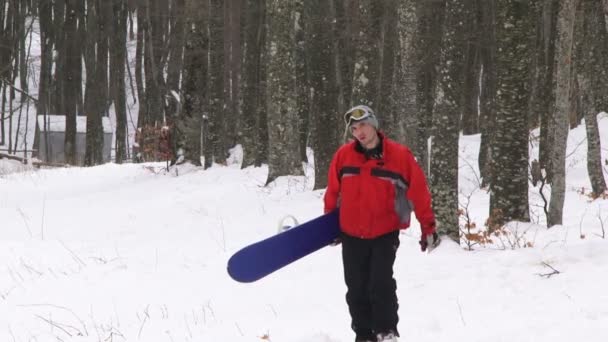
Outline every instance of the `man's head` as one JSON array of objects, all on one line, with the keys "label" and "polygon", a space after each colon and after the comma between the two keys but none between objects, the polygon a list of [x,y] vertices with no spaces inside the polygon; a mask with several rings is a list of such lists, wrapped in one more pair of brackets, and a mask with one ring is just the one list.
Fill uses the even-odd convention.
[{"label": "man's head", "polygon": [[350,109],[345,113],[344,118],[345,122],[349,128],[353,124],[357,122],[365,122],[372,126],[377,130],[378,128],[378,121],[373,111],[370,107],[363,105],[359,105]]},{"label": "man's head", "polygon": [[369,149],[375,148],[379,141],[377,132],[378,126],[378,121],[373,111],[368,107],[364,105],[360,105],[352,108],[345,113],[344,117],[347,128],[351,133],[364,148]]}]

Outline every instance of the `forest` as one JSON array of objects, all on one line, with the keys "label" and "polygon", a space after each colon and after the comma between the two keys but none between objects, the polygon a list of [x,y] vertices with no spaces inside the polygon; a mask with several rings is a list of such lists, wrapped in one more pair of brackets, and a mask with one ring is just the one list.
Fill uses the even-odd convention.
[{"label": "forest", "polygon": [[[529,222],[528,188],[540,186],[550,198],[544,207],[548,226],[561,224],[564,208],[566,143],[569,129],[584,124],[587,132],[588,172],[594,197],[606,196],[604,173],[608,161],[602,160],[596,114],[608,110],[608,0],[110,0],[1,0],[0,11],[0,154],[30,158],[38,157],[40,141],[26,128],[40,116],[65,115],[63,148],[66,164],[76,165],[78,147],[84,150],[84,166],[103,164],[103,117],[113,118],[112,162],[118,163],[183,159],[206,168],[226,162],[230,148],[241,144],[243,151],[242,167],[269,165],[268,183],[282,176],[302,174],[302,162],[307,163],[307,149],[314,151],[315,189],[325,188],[330,157],[344,141],[343,113],[352,106],[365,103],[376,111],[382,132],[410,147],[427,176],[440,229],[455,239],[459,237],[458,144],[460,136],[480,134],[479,173],[480,185],[490,193],[489,226],[513,220]],[[86,145],[79,147],[77,117],[86,117]],[[530,156],[529,145],[539,145],[539,156]],[[158,141],[162,137],[168,139],[164,152]]]}]

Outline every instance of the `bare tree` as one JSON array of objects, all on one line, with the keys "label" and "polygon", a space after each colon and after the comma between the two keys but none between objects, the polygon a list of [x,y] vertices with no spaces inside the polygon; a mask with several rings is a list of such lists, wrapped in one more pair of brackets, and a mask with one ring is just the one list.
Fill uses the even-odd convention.
[{"label": "bare tree", "polygon": [[565,165],[566,149],[569,126],[568,114],[570,107],[570,95],[573,35],[576,11],[578,0],[565,0],[560,3],[557,26],[558,37],[556,55],[557,59],[556,74],[557,87],[556,92],[556,110],[554,118],[555,126],[555,139],[553,145],[552,157],[553,173],[551,191],[551,199],[549,207],[549,216],[546,221],[549,227],[562,224],[563,208],[565,197]]},{"label": "bare tree", "polygon": [[597,119],[597,115],[602,106],[606,92],[604,88],[608,85],[605,80],[608,73],[605,69],[605,54],[607,53],[606,32],[602,7],[600,1],[582,1],[574,33],[575,41],[574,45],[575,81],[579,89],[577,98],[581,112],[584,116],[587,136],[587,170],[594,195],[598,196],[606,192],[606,184],[603,173],[599,130]]},{"label": "bare tree", "polygon": [[263,93],[261,80],[262,78],[262,57],[265,39],[264,38],[265,33],[264,24],[266,4],[265,0],[247,0],[245,8],[244,28],[245,52],[244,57],[242,90],[243,96],[243,100],[242,111],[243,115],[242,126],[242,137],[244,153],[242,167],[244,168],[256,164],[260,159],[259,155],[261,152],[259,148],[262,139],[264,138],[260,129],[260,117],[258,113],[262,105],[263,99],[262,95]]},{"label": "bare tree", "polygon": [[84,59],[87,64],[87,80],[85,92],[85,105],[87,116],[85,158],[84,163],[88,166],[98,165],[103,163],[103,132],[102,119],[107,110],[108,100],[108,64],[109,42],[108,29],[110,25],[111,9],[112,3],[108,1],[92,0],[88,0],[87,7],[87,45],[88,57]]},{"label": "bare tree", "polygon": [[429,172],[429,155],[428,140],[431,134],[433,105],[435,101],[437,76],[437,69],[439,61],[445,6],[445,0],[438,1],[416,1],[418,17],[417,32],[414,41],[414,48],[416,52],[415,60],[417,64],[415,70],[416,74],[417,90],[416,101],[417,109],[416,136],[417,140],[413,150],[416,157],[428,178]]},{"label": "bare tree", "polygon": [[224,149],[227,144],[224,142],[226,138],[222,132],[226,124],[225,115],[224,70],[225,66],[224,56],[225,58],[223,41],[224,23],[223,8],[225,0],[211,0],[209,10],[209,52],[208,89],[208,107],[209,113],[208,128],[208,134],[204,134],[205,138],[204,145],[205,168],[210,167],[214,161],[218,163],[224,163],[227,156],[227,150]]},{"label": "bare tree", "polygon": [[336,128],[345,127],[339,112],[337,116],[337,90],[336,81],[337,63],[332,26],[337,23],[332,15],[329,7],[330,3],[323,0],[305,1],[305,9],[309,23],[310,30],[307,31],[306,41],[307,47],[311,89],[312,93],[311,110],[311,145],[314,151],[315,165],[315,180],[314,189],[321,189],[327,186],[327,174],[332,155],[340,144],[341,130]]},{"label": "bare tree", "polygon": [[481,29],[482,31],[480,39],[481,47],[480,51],[481,67],[481,86],[479,103],[480,111],[480,123],[481,137],[480,148],[478,158],[478,165],[482,179],[482,187],[491,184],[493,159],[492,154],[493,139],[495,130],[496,110],[496,96],[497,82],[496,57],[497,53],[496,30],[496,4],[495,0],[480,0],[479,4],[481,12]]},{"label": "bare tree", "polygon": [[354,25],[355,31],[352,39],[355,40],[357,48],[355,51],[356,60],[354,66],[352,96],[353,104],[364,104],[374,107],[378,105],[380,93],[379,90],[379,80],[382,64],[380,56],[382,7],[382,2],[370,0],[360,0],[357,16],[353,19],[356,24]]},{"label": "bare tree", "polygon": [[76,150],[76,120],[78,113],[79,96],[82,92],[78,89],[82,87],[82,80],[81,76],[82,70],[81,63],[81,45],[78,38],[78,27],[79,11],[78,0],[66,0],[66,6],[65,11],[66,15],[63,32],[64,33],[63,44],[64,53],[61,55],[65,57],[64,74],[59,77],[64,77],[63,82],[63,104],[64,112],[56,113],[66,115],[66,120],[64,150],[66,163],[74,165],[77,161]]},{"label": "bare tree", "polygon": [[497,225],[512,220],[529,221],[528,184],[528,126],[527,122],[528,84],[528,68],[530,61],[530,45],[533,40],[533,25],[530,14],[530,3],[526,1],[514,0],[497,1],[497,19],[496,26],[497,48],[497,106],[495,131],[492,147],[493,171],[490,198],[490,215]]},{"label": "bare tree", "polygon": [[269,5],[269,21],[268,92],[268,120],[269,142],[269,174],[267,180],[267,184],[282,176],[303,174],[299,150],[300,145],[297,138],[298,124],[295,96],[295,10],[295,0],[270,0]]},{"label": "bare tree", "polygon": [[127,33],[127,21],[128,11],[127,4],[121,0],[113,0],[113,11],[112,26],[115,30],[111,38],[112,49],[110,71],[111,69],[112,98],[115,105],[116,123],[116,142],[115,159],[117,163],[121,163],[125,161],[127,157],[127,126],[126,100],[125,77],[125,63],[127,59],[126,43]]},{"label": "bare tree", "polygon": [[176,122],[176,136],[177,146],[183,150],[184,158],[197,165],[201,165],[202,147],[201,143],[205,104],[207,93],[208,49],[206,2],[200,3],[196,0],[188,0],[186,4],[187,22],[187,28],[185,41],[184,64],[182,90],[184,101],[183,110],[179,112]]},{"label": "bare tree", "polygon": [[466,49],[465,38],[465,24],[467,16],[464,0],[448,0],[446,5],[443,37],[441,43],[441,53],[435,103],[433,114],[433,130],[431,150],[430,184],[433,197],[433,204],[439,230],[459,242],[458,201],[458,151],[461,114],[463,110],[463,95],[462,90],[463,72],[465,68],[465,55]]}]

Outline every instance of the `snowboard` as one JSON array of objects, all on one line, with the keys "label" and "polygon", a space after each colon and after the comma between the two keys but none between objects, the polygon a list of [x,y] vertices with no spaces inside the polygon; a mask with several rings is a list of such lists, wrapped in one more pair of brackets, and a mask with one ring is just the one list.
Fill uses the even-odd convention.
[{"label": "snowboard", "polygon": [[340,232],[339,223],[339,210],[337,209],[331,212],[281,232],[275,235],[247,246],[233,254],[228,261],[227,270],[231,278],[239,282],[248,283],[256,281],[290,264],[295,261],[320,249],[330,244],[338,237]]}]

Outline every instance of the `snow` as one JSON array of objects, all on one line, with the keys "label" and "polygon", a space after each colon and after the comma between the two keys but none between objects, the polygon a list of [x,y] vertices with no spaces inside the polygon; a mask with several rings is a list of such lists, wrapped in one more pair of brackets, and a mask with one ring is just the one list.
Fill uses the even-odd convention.
[{"label": "snow", "polygon": [[[268,167],[240,169],[241,150],[235,147],[228,166],[216,165],[206,171],[188,164],[166,173],[162,164],[108,164],[96,167],[37,170],[0,159],[0,341],[220,341],[341,342],[354,340],[344,294],[340,247],[327,247],[253,284],[234,283],[227,275],[226,264],[231,254],[248,244],[276,233],[280,220],[291,214],[301,223],[322,213],[322,190],[313,191],[312,165],[306,165],[306,177],[283,177],[264,188]],[[419,227],[415,219],[412,228],[403,232],[395,268],[400,306],[401,341],[549,341],[553,342],[604,341],[608,333],[608,243],[602,236],[602,225],[608,227],[608,202],[603,199],[592,201],[579,190],[590,188],[586,173],[584,125],[570,132],[564,225],[546,229],[542,213],[533,214],[534,223],[510,223],[509,230],[533,246],[529,248],[513,248],[496,240],[494,244],[473,247],[473,252],[447,240],[431,254],[421,253],[418,247]],[[461,201],[469,201],[470,216],[480,228],[487,217],[489,194],[479,187],[476,156],[479,146],[479,135],[462,137],[460,147]],[[606,113],[599,115],[603,146],[608,145],[608,119]],[[538,188],[529,188],[533,212],[539,211]]]}]

